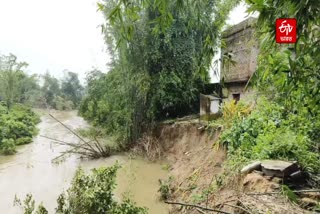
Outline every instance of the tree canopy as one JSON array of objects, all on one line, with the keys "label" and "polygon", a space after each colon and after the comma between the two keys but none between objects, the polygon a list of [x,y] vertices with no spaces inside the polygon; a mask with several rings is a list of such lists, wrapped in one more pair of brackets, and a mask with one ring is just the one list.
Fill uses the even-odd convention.
[{"label": "tree canopy", "polygon": [[223,1],[134,1],[112,0],[97,4],[105,17],[105,23],[102,28],[110,54],[113,58],[111,64],[111,71],[96,78],[89,80],[88,93],[81,106],[80,112],[85,118],[93,121],[97,125],[101,125],[107,129],[108,133],[118,135],[122,142],[132,143],[138,139],[154,122],[168,118],[194,113],[198,111],[199,94],[203,89],[208,80],[208,70],[211,63],[212,57],[216,50],[217,41],[220,31],[229,12],[237,2],[233,0]]}]

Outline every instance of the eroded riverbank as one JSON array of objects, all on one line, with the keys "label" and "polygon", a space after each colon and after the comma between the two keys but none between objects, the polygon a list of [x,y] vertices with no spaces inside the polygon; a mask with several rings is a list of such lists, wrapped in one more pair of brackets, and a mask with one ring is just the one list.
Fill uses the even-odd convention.
[{"label": "eroded riverbank", "polygon": [[[51,143],[48,139],[38,136],[44,135],[70,142],[78,141],[76,137],[46,114],[42,114],[41,121],[38,125],[39,131],[39,135],[35,137],[33,143],[18,148],[18,154],[11,156],[0,156],[0,210],[7,214],[11,214],[22,213],[17,207],[13,207],[13,202],[15,194],[22,199],[28,193],[32,193],[37,203],[42,202],[49,209],[49,213],[54,213],[54,209],[56,205],[56,199],[59,194],[68,187],[76,169],[80,166],[87,170],[97,167],[106,166],[111,166],[117,161],[123,166],[118,173],[117,182],[116,196],[120,198],[122,194],[129,194],[133,200],[140,206],[144,206],[148,207],[150,213],[168,213],[167,206],[159,201],[157,193],[158,187],[158,179],[166,177],[167,172],[163,170],[161,164],[151,163],[141,159],[132,159],[124,155],[96,160],[81,160],[74,156],[69,157],[64,161],[58,164],[51,163],[51,160],[65,150],[65,146],[58,145]],[[56,112],[50,112],[64,123],[73,129],[82,128],[87,126],[86,122],[74,112]]]}]

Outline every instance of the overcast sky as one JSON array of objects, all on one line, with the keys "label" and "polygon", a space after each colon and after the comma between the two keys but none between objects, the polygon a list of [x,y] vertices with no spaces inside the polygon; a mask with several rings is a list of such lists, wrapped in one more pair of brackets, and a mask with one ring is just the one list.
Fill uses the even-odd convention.
[{"label": "overcast sky", "polygon": [[18,56],[19,60],[29,63],[28,71],[34,73],[44,73],[47,69],[56,76],[61,77],[64,69],[76,72],[83,78],[85,73],[93,67],[96,67],[102,70],[106,70],[106,63],[108,59],[100,28],[98,26],[104,22],[101,13],[97,12],[96,0],[0,0],[0,53],[5,54],[12,53]]},{"label": "overcast sky", "polygon": [[[5,54],[12,53],[18,56],[19,61],[25,61],[30,64],[27,70],[31,73],[44,73],[48,70],[57,77],[62,77],[62,71],[65,69],[78,73],[82,80],[85,76],[85,72],[89,71],[92,67],[96,67],[103,71],[107,71],[106,64],[109,58],[107,54],[100,28],[98,26],[103,23],[103,18],[101,13],[97,11],[96,4],[97,0],[0,0],[0,54]],[[244,19],[245,15],[245,5],[241,5],[232,11],[228,24],[236,24]]]}]

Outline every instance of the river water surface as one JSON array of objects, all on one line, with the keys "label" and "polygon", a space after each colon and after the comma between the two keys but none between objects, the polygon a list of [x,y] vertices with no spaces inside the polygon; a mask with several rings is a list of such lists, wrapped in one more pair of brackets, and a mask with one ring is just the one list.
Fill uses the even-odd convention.
[{"label": "river water surface", "polygon": [[[24,198],[26,194],[31,193],[36,201],[37,204],[43,202],[44,206],[49,210],[49,213],[53,213],[56,206],[56,199],[60,193],[68,188],[76,170],[79,166],[88,171],[93,168],[104,166],[112,166],[117,160],[122,166],[117,175],[117,187],[115,193],[120,199],[123,194],[129,195],[139,206],[146,206],[151,214],[159,214],[168,213],[168,207],[159,201],[157,191],[159,186],[158,179],[166,177],[166,171],[162,169],[161,164],[151,163],[138,158],[132,159],[125,155],[121,156],[113,156],[109,158],[94,160],[81,160],[75,156],[71,156],[64,161],[58,164],[51,163],[52,159],[58,156],[60,152],[66,150],[66,146],[56,145],[44,137],[36,136],[33,143],[18,148],[18,153],[12,156],[0,156],[0,213],[7,214],[18,214],[23,212],[18,208],[13,206],[14,197]],[[39,130],[39,134],[69,142],[75,142],[79,140],[45,113],[41,118],[41,122],[38,126]],[[83,128],[87,126],[86,122],[74,112],[58,112],[56,111],[51,113],[72,129]]]}]

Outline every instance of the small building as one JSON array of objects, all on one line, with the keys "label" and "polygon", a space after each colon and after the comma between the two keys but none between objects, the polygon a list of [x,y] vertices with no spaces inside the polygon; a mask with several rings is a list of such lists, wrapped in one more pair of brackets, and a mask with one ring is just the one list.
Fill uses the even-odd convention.
[{"label": "small building", "polygon": [[215,96],[209,95],[200,94],[200,120],[208,121],[216,118],[219,116],[220,106],[221,99]]},{"label": "small building", "polygon": [[257,63],[257,57],[259,52],[258,41],[255,35],[255,30],[256,18],[249,18],[238,24],[231,27],[223,32],[222,37],[225,43],[226,47],[222,48],[221,55],[221,83],[223,86],[223,98],[233,99],[239,101],[242,97],[247,95],[250,91],[247,87],[250,80],[256,69]]}]

